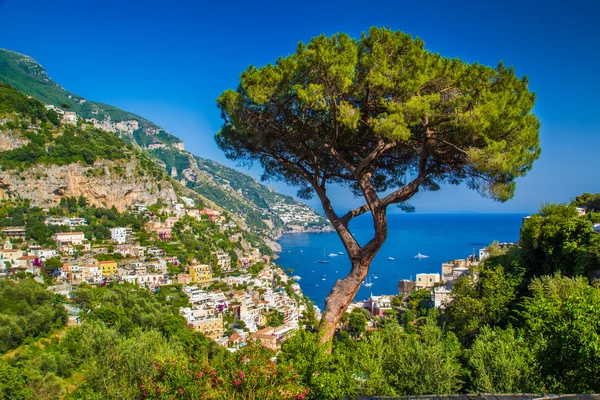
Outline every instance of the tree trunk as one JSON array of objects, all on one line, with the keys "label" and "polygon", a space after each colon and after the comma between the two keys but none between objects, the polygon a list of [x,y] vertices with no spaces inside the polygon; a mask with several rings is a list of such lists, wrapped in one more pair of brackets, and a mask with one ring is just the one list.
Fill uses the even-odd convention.
[{"label": "tree trunk", "polygon": [[331,344],[332,339],[335,332],[336,327],[342,316],[356,295],[368,273],[371,261],[369,260],[366,262],[358,263],[353,265],[350,274],[343,279],[337,280],[332,290],[326,299],[326,306],[322,316],[319,329],[320,333],[320,340],[321,344]]},{"label": "tree trunk", "polygon": [[[387,236],[387,220],[385,208],[373,213],[373,218],[375,234],[372,240],[360,249],[358,257],[350,257],[352,264],[352,268],[349,274],[344,279],[337,280],[332,290],[326,299],[326,304],[319,327],[320,337],[321,344],[326,344],[330,346],[337,324],[348,307],[356,295],[362,283],[368,274],[371,262],[383,244]],[[344,237],[341,233],[340,236],[345,243]],[[349,250],[349,245],[345,247]]]}]

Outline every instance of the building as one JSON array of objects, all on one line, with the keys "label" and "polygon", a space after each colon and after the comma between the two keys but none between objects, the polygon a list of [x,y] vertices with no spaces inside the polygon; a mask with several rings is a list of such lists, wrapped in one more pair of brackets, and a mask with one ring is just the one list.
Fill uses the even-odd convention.
[{"label": "building", "polygon": [[3,234],[8,238],[19,238],[23,239],[26,235],[26,231],[24,227],[6,227],[1,230],[2,234]]},{"label": "building", "polygon": [[190,274],[192,278],[192,283],[204,284],[208,284],[212,282],[212,270],[209,265],[200,264],[190,266]]},{"label": "building", "polygon": [[431,300],[436,308],[444,308],[448,303],[452,301],[451,290],[450,290],[444,286],[441,286],[434,288],[431,294]]},{"label": "building", "polygon": [[64,123],[75,125],[77,124],[77,115],[75,112],[71,111],[66,111],[62,119]]},{"label": "building", "polygon": [[152,232],[156,232],[157,235],[159,240],[164,241],[172,239],[172,232],[171,228],[163,227],[157,227],[159,228],[154,228],[153,227]]},{"label": "building", "polygon": [[398,283],[398,292],[399,296],[407,296],[411,294],[415,289],[415,282],[411,280],[407,280],[405,279],[403,280],[399,280]]},{"label": "building", "polygon": [[86,240],[83,232],[66,232],[62,233],[57,233],[52,237],[56,242],[57,247],[61,247],[69,245],[82,245]]},{"label": "building", "polygon": [[110,229],[111,235],[111,240],[119,244],[123,244],[126,243],[127,239],[127,229],[124,227],[115,227],[117,228],[112,228]]},{"label": "building", "polygon": [[186,285],[192,283],[192,276],[189,274],[178,274],[177,279],[177,283]]},{"label": "building", "polygon": [[53,249],[37,249],[33,251],[33,254],[38,257],[41,261],[45,261],[47,259],[55,257],[58,257],[59,255],[58,251]]},{"label": "building", "polygon": [[98,266],[101,270],[102,271],[102,275],[106,277],[117,274],[117,262],[113,260],[107,260],[105,261],[100,261],[98,262]]},{"label": "building", "polygon": [[223,320],[221,316],[217,317],[205,318],[195,320],[188,324],[197,332],[201,332],[208,337],[215,340],[223,336],[224,329],[223,328]]},{"label": "building", "polygon": [[391,304],[392,300],[392,296],[388,295],[374,296],[371,294],[370,299],[364,303],[368,308],[372,316],[384,316],[386,311],[392,311],[392,306]]},{"label": "building", "polygon": [[46,225],[58,225],[69,226],[70,228],[83,226],[87,226],[87,221],[83,218],[78,218],[72,217],[74,218],[64,217],[49,217],[45,220]]},{"label": "building", "polygon": [[82,279],[88,282],[93,283],[100,283],[103,279],[103,275],[101,267],[92,265],[87,265],[89,266],[84,266],[80,268],[81,273],[82,275]]},{"label": "building", "polygon": [[215,255],[217,259],[217,263],[221,268],[223,271],[227,271],[231,270],[231,261],[230,257],[228,253],[220,252],[216,252]]},{"label": "building", "polygon": [[441,278],[439,273],[422,273],[416,275],[415,289],[430,289],[434,287],[438,282],[441,282]]},{"label": "building", "polygon": [[274,327],[266,327],[250,335],[249,338],[255,340],[260,340],[261,344],[268,348],[273,350],[277,350],[278,346],[277,337],[274,332],[275,332]]},{"label": "building", "polygon": [[0,249],[0,261],[3,265],[6,261],[7,262],[12,265],[21,257],[24,255],[23,251],[18,249],[14,249],[10,248],[12,249]]}]

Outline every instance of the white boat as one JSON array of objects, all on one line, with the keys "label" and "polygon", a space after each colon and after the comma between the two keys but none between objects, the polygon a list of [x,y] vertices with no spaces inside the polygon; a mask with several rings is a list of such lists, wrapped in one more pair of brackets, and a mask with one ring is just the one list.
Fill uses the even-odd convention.
[{"label": "white boat", "polygon": [[292,278],[297,281],[301,280],[301,277],[297,275],[294,275]]},{"label": "white boat", "polygon": [[393,261],[396,260],[392,257],[388,257],[388,261]]},{"label": "white boat", "polygon": [[363,283],[364,286],[367,287],[371,287],[373,284],[370,279],[371,278],[367,278]]},{"label": "white boat", "polygon": [[330,262],[330,261],[325,259],[325,247],[323,250],[323,258],[324,259],[315,261],[315,263],[324,264],[329,264]]},{"label": "white boat", "polygon": [[344,255],[344,253],[342,252],[338,252],[339,255]]},{"label": "white boat", "polygon": [[428,255],[424,255],[419,252],[414,258],[417,259],[426,259],[430,257]]},{"label": "white boat", "polygon": [[330,252],[329,257],[337,257],[338,255],[339,254],[331,253]]},{"label": "white boat", "polygon": [[322,278],[323,281],[327,280],[325,279],[327,278]]},{"label": "white boat", "polygon": [[373,276],[374,279],[378,279],[378,276],[374,275]]}]

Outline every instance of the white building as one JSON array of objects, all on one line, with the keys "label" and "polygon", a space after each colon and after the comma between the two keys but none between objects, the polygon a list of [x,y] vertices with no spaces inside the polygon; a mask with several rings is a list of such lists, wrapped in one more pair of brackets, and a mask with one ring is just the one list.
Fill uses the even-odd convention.
[{"label": "white building", "polygon": [[444,308],[448,303],[452,301],[451,290],[443,286],[441,286],[434,289],[431,294],[431,300],[436,308]]},{"label": "white building", "polygon": [[112,228],[110,229],[111,235],[111,240],[119,244],[123,244],[126,243],[127,237],[127,229],[124,227],[118,227],[116,228]]}]

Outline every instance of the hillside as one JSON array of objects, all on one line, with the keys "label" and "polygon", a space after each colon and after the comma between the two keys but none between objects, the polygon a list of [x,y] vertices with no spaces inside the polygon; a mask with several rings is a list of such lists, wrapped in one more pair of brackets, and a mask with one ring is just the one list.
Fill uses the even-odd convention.
[{"label": "hillside", "polygon": [[61,198],[84,196],[93,205],[116,208],[119,212],[137,203],[154,204],[157,200],[172,203],[185,193],[202,201],[201,197],[172,180],[159,166],[144,153],[128,144],[121,138],[85,123],[60,123],[54,110],[46,110],[45,105],[39,101],[28,97],[7,84],[0,83],[0,198],[14,198],[18,197],[30,199],[33,205],[48,207],[57,204]]},{"label": "hillside", "polygon": [[288,196],[281,195],[247,175],[233,169],[209,160],[198,157],[185,150],[183,142],[157,125],[139,116],[108,105],[91,101],[68,91],[52,80],[44,68],[32,58],[9,50],[0,49],[0,80],[10,84],[20,91],[47,104],[56,106],[57,111],[73,111],[87,123],[105,131],[116,133],[125,143],[159,161],[167,173],[175,180],[223,208],[245,217],[247,224],[257,230],[275,236],[281,231],[299,231],[331,229],[327,220],[310,208]]}]

